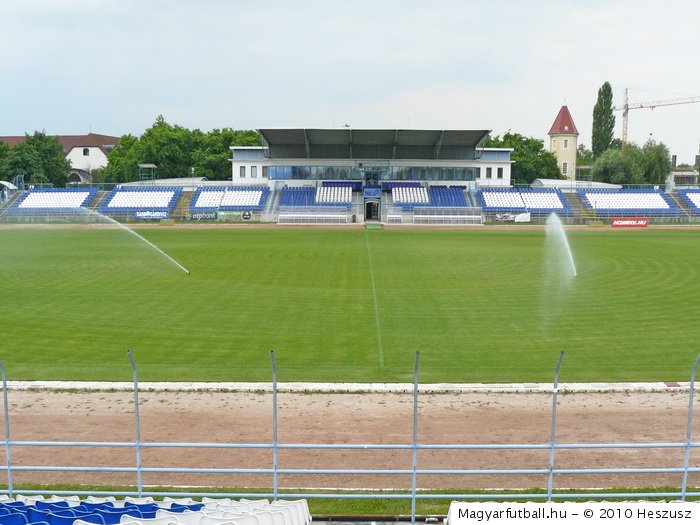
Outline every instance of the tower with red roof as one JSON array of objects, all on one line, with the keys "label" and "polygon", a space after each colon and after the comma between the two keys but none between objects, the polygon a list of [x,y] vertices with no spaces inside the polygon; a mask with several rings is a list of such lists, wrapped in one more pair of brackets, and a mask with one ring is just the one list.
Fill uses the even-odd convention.
[{"label": "tower with red roof", "polygon": [[559,111],[551,128],[548,134],[550,138],[550,151],[557,157],[557,163],[562,174],[567,178],[574,181],[576,177],[576,165],[578,132],[571,115],[567,106],[563,105]]}]

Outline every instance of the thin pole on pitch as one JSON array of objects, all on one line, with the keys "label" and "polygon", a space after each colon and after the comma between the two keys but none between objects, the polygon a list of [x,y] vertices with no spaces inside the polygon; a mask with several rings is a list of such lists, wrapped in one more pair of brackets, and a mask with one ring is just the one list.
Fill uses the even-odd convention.
[{"label": "thin pole on pitch", "polygon": [[9,497],[13,499],[13,487],[12,466],[11,443],[8,396],[7,391],[7,382],[6,371],[4,363],[0,362],[0,369],[2,373],[3,394],[4,414],[5,437],[6,453],[7,477]]},{"label": "thin pole on pitch", "polygon": [[698,355],[691,370],[690,386],[688,412],[686,442],[684,454],[683,477],[682,476],[681,497],[682,501],[685,501],[686,496],[688,472],[691,448],[692,436],[693,410],[694,400],[695,380],[697,368],[700,364],[700,355]]},{"label": "thin pole on pitch", "polygon": [[413,421],[412,444],[412,486],[411,509],[411,524],[415,525],[416,519],[416,505],[417,483],[417,462],[418,428],[418,387],[419,367],[420,351],[417,350],[415,356],[413,391]]},{"label": "thin pole on pitch", "polygon": [[131,364],[134,387],[133,386],[134,396],[135,424],[136,466],[137,470],[137,484],[138,496],[141,497],[143,488],[142,479],[142,461],[141,438],[139,399],[138,373],[134,359],[130,349],[127,349],[127,354]]},{"label": "thin pole on pitch", "polygon": [[270,351],[272,370],[272,377],[273,417],[273,470],[273,495],[275,502],[278,498],[278,413],[277,390],[277,369],[274,349]]},{"label": "thin pole on pitch", "polygon": [[564,355],[564,351],[561,351],[558,358],[554,374],[554,379],[552,395],[552,407],[551,426],[550,441],[549,464],[549,469],[547,491],[547,501],[552,501],[553,481],[553,475],[555,460],[556,429],[557,415],[557,402],[559,378],[559,372]]}]

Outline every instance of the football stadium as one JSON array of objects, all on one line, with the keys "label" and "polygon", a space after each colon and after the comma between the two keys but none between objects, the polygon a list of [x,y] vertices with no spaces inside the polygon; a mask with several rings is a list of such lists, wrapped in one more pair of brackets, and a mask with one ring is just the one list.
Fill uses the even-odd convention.
[{"label": "football stadium", "polygon": [[700,189],[625,188],[578,181],[539,181],[526,188],[510,184],[510,149],[483,148],[487,130],[353,130],[265,129],[262,147],[232,148],[232,180],[158,179],[147,165],[139,182],[112,186],[32,187],[12,189],[0,209],[0,278],[5,316],[1,333],[5,436],[1,513],[11,523],[207,523],[303,525],[325,516],[368,514],[414,520],[445,516],[453,499],[697,499],[700,474],[694,396],[700,328],[697,321]]}]

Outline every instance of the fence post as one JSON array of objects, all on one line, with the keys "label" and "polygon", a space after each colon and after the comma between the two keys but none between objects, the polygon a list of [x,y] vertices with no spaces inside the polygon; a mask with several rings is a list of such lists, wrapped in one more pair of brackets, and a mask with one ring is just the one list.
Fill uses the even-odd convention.
[{"label": "fence post", "polygon": [[691,370],[690,386],[688,412],[686,442],[684,454],[683,477],[682,476],[681,497],[682,501],[685,501],[686,497],[688,472],[692,438],[693,409],[696,371],[700,362],[700,355],[698,355]]},{"label": "fence post", "polygon": [[557,414],[557,403],[559,376],[560,367],[564,356],[564,351],[561,351],[558,358],[554,374],[553,392],[552,399],[551,431],[550,436],[549,470],[547,489],[547,501],[551,502],[552,498],[553,484],[553,473],[555,461],[556,430]]},{"label": "fence post", "polygon": [[138,496],[141,497],[143,485],[142,480],[142,462],[141,439],[140,421],[139,400],[138,392],[139,392],[137,367],[130,349],[128,349],[127,354],[131,364],[134,385],[133,389],[134,393],[135,421],[135,433],[137,480],[137,486]]},{"label": "fence post", "polygon": [[270,351],[272,370],[272,377],[273,415],[273,498],[275,502],[278,498],[278,414],[277,391],[277,372],[275,355],[274,350]]},{"label": "fence post", "polygon": [[7,465],[7,477],[9,497],[13,499],[13,486],[12,467],[11,444],[9,413],[9,407],[7,389],[7,382],[6,371],[4,363],[0,362],[0,369],[2,373],[3,395],[4,410],[5,434],[6,461]]},{"label": "fence post", "polygon": [[420,351],[416,351],[414,369],[413,394],[413,420],[412,443],[412,486],[411,509],[411,524],[415,525],[416,519],[416,504],[417,482],[417,455],[418,433],[418,385],[419,365]]}]

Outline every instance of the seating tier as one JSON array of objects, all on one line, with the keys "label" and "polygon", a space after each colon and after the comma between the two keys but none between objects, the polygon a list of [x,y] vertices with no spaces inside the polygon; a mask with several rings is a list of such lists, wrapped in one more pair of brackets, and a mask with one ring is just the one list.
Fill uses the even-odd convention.
[{"label": "seating tier", "polygon": [[345,185],[335,185],[329,186],[323,185],[316,188],[310,187],[291,187],[283,188],[280,192],[280,196],[279,205],[283,207],[345,207],[349,209],[352,203],[352,196],[353,188],[351,184]]},{"label": "seating tier", "polygon": [[420,186],[395,186],[391,188],[392,201],[396,204],[401,206],[404,211],[411,211],[415,206],[422,205],[424,206],[430,204],[430,198],[427,190],[424,187]]},{"label": "seating tier", "polygon": [[532,188],[524,189],[506,188],[502,189],[485,189],[479,190],[477,197],[484,211],[500,213],[504,212],[517,213],[523,212],[542,213],[550,213],[554,212],[563,215],[571,214],[571,210],[566,199],[559,189],[538,189]]},{"label": "seating tier", "polygon": [[655,215],[676,214],[679,210],[661,190],[577,190],[583,204],[586,208],[598,213],[626,215],[635,214]]},{"label": "seating tier", "polygon": [[700,190],[680,190],[679,194],[689,208],[695,213],[700,213]]},{"label": "seating tier", "polygon": [[198,212],[214,210],[227,211],[262,211],[266,205],[270,189],[266,186],[246,186],[244,187],[218,187],[198,188],[190,202],[190,212],[194,213]]},{"label": "seating tier", "polygon": [[434,186],[429,187],[430,206],[449,207],[467,207],[467,203],[465,197],[463,189],[458,187]]},{"label": "seating tier", "polygon": [[154,213],[161,217],[168,217],[174,208],[182,191],[182,187],[152,187],[148,188],[142,187],[128,187],[124,188],[115,188],[107,197],[101,207],[101,212],[105,214],[133,214],[138,217],[140,213]]},{"label": "seating tier", "polygon": [[78,210],[87,206],[97,192],[97,188],[51,188],[49,189],[34,189],[29,191],[12,206],[13,211],[22,212],[61,211]]}]

